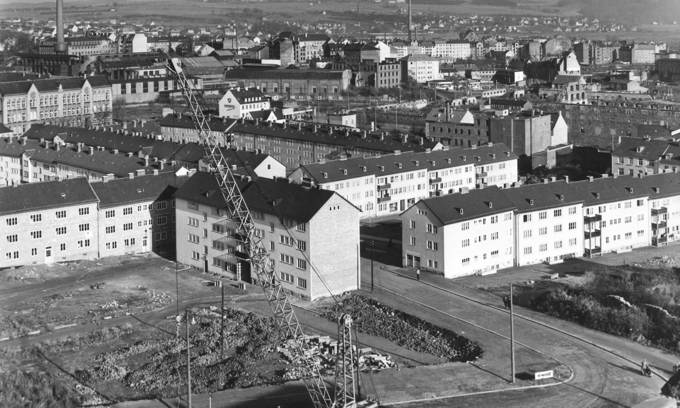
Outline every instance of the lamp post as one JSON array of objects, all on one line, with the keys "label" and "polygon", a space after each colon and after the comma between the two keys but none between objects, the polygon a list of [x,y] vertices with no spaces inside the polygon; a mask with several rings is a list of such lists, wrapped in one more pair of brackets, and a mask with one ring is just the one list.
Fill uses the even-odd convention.
[{"label": "lamp post", "polygon": [[510,349],[511,365],[511,382],[515,384],[515,355],[514,332],[514,316],[513,293],[513,286],[510,282],[510,297],[509,301],[510,309],[510,345],[511,351]]}]

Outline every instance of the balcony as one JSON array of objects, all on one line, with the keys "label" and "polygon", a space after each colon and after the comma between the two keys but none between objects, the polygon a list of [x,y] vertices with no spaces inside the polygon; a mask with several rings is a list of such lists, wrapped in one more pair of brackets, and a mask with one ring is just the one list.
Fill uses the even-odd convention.
[{"label": "balcony", "polygon": [[666,245],[668,241],[667,236],[668,235],[661,235],[663,236],[656,237],[652,237],[652,245],[655,246],[659,246]]},{"label": "balcony", "polygon": [[597,255],[601,255],[601,247],[597,246],[594,247],[585,249],[585,255],[588,257],[596,256]]},{"label": "balcony", "polygon": [[654,216],[660,215],[667,214],[668,211],[666,207],[662,207],[660,208],[653,208],[651,211],[651,215]]},{"label": "balcony", "polygon": [[658,220],[652,222],[652,228],[655,229],[665,229],[667,226],[667,221],[665,220]]},{"label": "balcony", "polygon": [[390,188],[391,186],[391,184],[389,183],[385,183],[387,184],[379,185],[377,186],[377,190],[380,191],[386,190]]},{"label": "balcony", "polygon": [[391,196],[387,195],[379,197],[378,196],[377,202],[380,203],[386,202],[391,200]]},{"label": "balcony", "polygon": [[484,171],[478,173],[475,175],[479,178],[484,178],[488,176],[488,172]]},{"label": "balcony", "polygon": [[442,178],[441,177],[437,177],[437,178],[430,179],[429,182],[431,184],[437,184],[442,182]]},{"label": "balcony", "polygon": [[599,229],[595,229],[591,230],[585,230],[584,233],[585,239],[600,237],[601,235],[601,230]]},{"label": "balcony", "polygon": [[588,224],[590,223],[599,222],[602,220],[602,216],[600,214],[596,214],[596,215],[589,216],[585,216],[584,219],[584,223]]}]

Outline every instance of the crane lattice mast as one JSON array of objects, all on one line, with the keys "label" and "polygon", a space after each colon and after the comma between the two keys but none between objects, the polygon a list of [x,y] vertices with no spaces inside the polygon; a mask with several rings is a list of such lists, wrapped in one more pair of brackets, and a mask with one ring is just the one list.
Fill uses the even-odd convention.
[{"label": "crane lattice mast", "polygon": [[[204,148],[206,157],[213,171],[223,198],[227,206],[228,218],[236,225],[236,229],[231,231],[233,239],[237,241],[242,250],[238,251],[247,255],[245,259],[250,263],[251,274],[262,288],[273,312],[276,323],[284,334],[294,340],[293,355],[296,363],[302,371],[303,382],[315,408],[331,408],[335,405],[312,354],[306,345],[301,327],[290,302],[274,270],[268,253],[263,244],[262,239],[256,232],[253,219],[228,163],[221,150],[220,136],[211,131],[208,120],[187,79],[177,58],[172,58],[168,65],[170,73],[174,75],[178,87],[181,91],[191,111],[194,124]],[[237,121],[236,121],[225,131],[226,134]],[[240,273],[237,273],[237,280],[241,279]]]}]

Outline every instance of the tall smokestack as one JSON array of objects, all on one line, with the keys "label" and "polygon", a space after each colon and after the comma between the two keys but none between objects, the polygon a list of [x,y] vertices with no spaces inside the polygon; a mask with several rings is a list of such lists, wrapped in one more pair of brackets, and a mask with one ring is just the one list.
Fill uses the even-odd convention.
[{"label": "tall smokestack", "polygon": [[64,40],[63,23],[63,0],[56,0],[56,20],[57,36],[56,53],[65,53],[66,49]]},{"label": "tall smokestack", "polygon": [[412,41],[412,15],[411,0],[408,0],[408,39],[409,45]]}]

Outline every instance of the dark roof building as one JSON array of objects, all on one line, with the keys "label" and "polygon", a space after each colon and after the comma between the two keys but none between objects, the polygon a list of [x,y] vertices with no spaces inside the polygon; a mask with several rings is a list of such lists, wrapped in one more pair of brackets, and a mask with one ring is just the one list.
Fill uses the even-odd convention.
[{"label": "dark roof building", "polygon": [[13,187],[0,188],[0,215],[10,214],[20,212],[24,212],[32,210],[41,210],[97,202],[97,198],[91,188],[86,178],[77,178],[55,182],[50,182],[26,184]]},{"label": "dark roof building", "polygon": [[464,194],[453,194],[440,197],[431,198],[419,201],[428,208],[437,219],[444,225],[460,222],[495,214],[506,211],[510,211],[516,208],[515,204],[504,195],[498,187],[491,187],[483,189],[472,190]]}]

